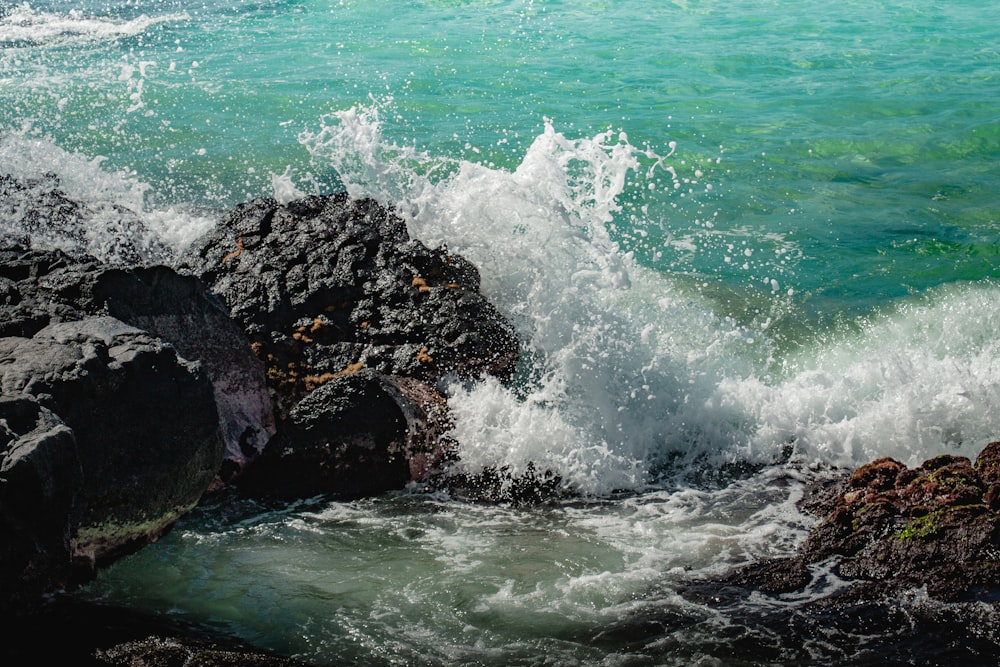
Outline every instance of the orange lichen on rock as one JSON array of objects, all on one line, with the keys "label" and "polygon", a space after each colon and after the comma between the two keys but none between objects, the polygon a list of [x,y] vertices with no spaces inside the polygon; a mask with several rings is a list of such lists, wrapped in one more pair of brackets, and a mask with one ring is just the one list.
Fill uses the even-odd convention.
[{"label": "orange lichen on rock", "polygon": [[325,327],[329,324],[325,319],[320,317],[314,318],[312,326],[310,328],[310,333],[315,333],[319,330]]},{"label": "orange lichen on rock", "polygon": [[303,378],[303,382],[307,391],[312,391],[322,385],[336,378],[356,372],[364,368],[364,362],[357,362],[348,365],[343,369],[335,373],[326,372],[318,375],[309,375]]},{"label": "orange lichen on rock", "polygon": [[423,278],[418,276],[413,278],[410,284],[418,288],[418,292],[426,292],[430,290],[430,286],[426,283],[428,282]]},{"label": "orange lichen on rock", "polygon": [[334,377],[339,377],[345,375],[357,372],[364,368],[364,362],[354,362],[356,363],[349,364],[342,370],[336,373]]},{"label": "orange lichen on rock", "polygon": [[433,357],[428,354],[429,350],[426,346],[420,349],[417,354],[416,358],[418,362],[428,364],[433,362]]},{"label": "orange lichen on rock", "polygon": [[306,389],[311,392],[320,386],[328,382],[337,376],[335,374],[327,372],[319,375],[308,375],[303,380]]},{"label": "orange lichen on rock", "polygon": [[221,260],[221,264],[226,264],[229,260],[237,258],[243,253],[244,249],[242,235],[237,235],[237,249],[225,255]]}]

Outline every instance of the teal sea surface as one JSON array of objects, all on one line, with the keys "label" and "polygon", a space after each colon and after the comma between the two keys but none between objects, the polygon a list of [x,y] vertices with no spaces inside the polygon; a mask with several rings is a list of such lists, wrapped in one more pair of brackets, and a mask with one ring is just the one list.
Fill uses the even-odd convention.
[{"label": "teal sea surface", "polygon": [[[484,293],[515,322],[526,352],[523,373],[514,387],[491,381],[446,385],[463,467],[544,465],[576,491],[574,501],[535,508],[472,505],[416,489],[349,504],[318,499],[286,509],[240,503],[187,517],[166,538],[111,567],[86,594],[212,624],[254,642],[322,664],[403,665],[553,665],[990,664],[1000,652],[995,611],[979,604],[939,606],[920,590],[853,618],[813,615],[807,602],[843,584],[830,572],[817,570],[813,588],[788,598],[695,602],[679,594],[686,581],[759,559],[790,554],[815,521],[794,506],[806,485],[826,471],[892,455],[910,466],[943,452],[971,456],[1000,433],[1000,4],[989,0],[858,2],[562,0],[157,0],[0,2],[0,172],[27,179],[54,172],[68,196],[93,206],[89,251],[99,256],[108,243],[107,205],[127,207],[178,254],[232,205],[266,195],[282,200],[342,190],[394,206],[415,238],[462,253],[481,269]],[[0,220],[0,236],[24,235],[24,220]],[[58,238],[32,238],[36,246],[60,245]]]}]

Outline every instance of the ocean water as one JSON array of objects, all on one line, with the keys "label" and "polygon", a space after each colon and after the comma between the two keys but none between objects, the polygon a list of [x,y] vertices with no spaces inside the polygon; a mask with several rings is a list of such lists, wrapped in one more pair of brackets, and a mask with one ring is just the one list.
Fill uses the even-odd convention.
[{"label": "ocean water", "polygon": [[[233,204],[261,196],[290,199],[343,189],[394,206],[417,239],[461,253],[481,268],[484,292],[516,323],[526,351],[517,383],[447,384],[463,468],[540,466],[558,472],[576,496],[540,507],[481,506],[416,489],[346,504],[316,498],[286,508],[229,499],[185,519],[167,537],[104,572],[86,595],[203,621],[265,646],[323,664],[396,665],[993,664],[1000,649],[995,611],[981,604],[941,606],[919,591],[850,613],[817,612],[808,602],[844,583],[821,566],[811,589],[789,596],[705,600],[682,594],[689,582],[756,559],[790,554],[815,521],[794,507],[809,481],[884,455],[913,465],[943,452],[973,456],[1000,431],[1000,4],[986,0],[861,2],[525,0],[255,0],[137,0],[122,2],[0,2],[0,172],[33,179],[51,172],[90,215],[86,250],[106,254],[116,206],[128,209],[177,254]],[[0,235],[25,235],[31,222],[8,211]],[[33,237],[39,246],[71,246],[80,240]]]}]

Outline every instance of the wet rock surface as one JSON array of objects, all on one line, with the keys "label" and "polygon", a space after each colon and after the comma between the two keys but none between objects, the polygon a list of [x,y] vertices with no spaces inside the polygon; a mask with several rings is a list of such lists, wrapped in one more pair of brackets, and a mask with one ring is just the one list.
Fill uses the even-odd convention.
[{"label": "wet rock surface", "polygon": [[280,430],[254,464],[235,482],[239,489],[254,496],[293,499],[325,494],[347,499],[369,496],[404,487],[408,482],[421,480],[454,453],[448,433],[450,425],[444,398],[424,383],[413,379],[385,375],[369,370],[360,370],[331,380],[310,393],[294,407]]},{"label": "wet rock surface", "polygon": [[874,600],[922,588],[931,598],[946,602],[977,601],[994,602],[1000,599],[1000,441],[986,445],[974,462],[965,457],[946,454],[930,459],[912,469],[891,458],[881,458],[863,466],[841,480],[825,484],[805,499],[807,510],[823,518],[794,556],[752,564],[732,573],[720,583],[755,589],[776,595],[804,589],[811,582],[816,564],[831,563],[833,573],[850,583],[831,602]]},{"label": "wet rock surface", "polygon": [[390,376],[411,377],[431,384],[449,374],[466,379],[488,374],[509,379],[518,359],[518,341],[511,325],[479,291],[478,270],[463,258],[442,248],[430,249],[408,235],[402,219],[372,200],[335,196],[306,198],[283,206],[270,199],[256,200],[232,209],[211,232],[191,247],[178,262],[179,270],[197,275],[227,304],[234,319],[242,324],[255,350],[267,367],[268,385],[274,397],[280,422],[305,395],[336,377],[365,368]]},{"label": "wet rock surface", "polygon": [[[171,664],[293,665],[297,662],[216,637],[206,641],[202,629],[178,628],[170,619],[117,610],[111,622],[107,611],[75,600],[53,608],[51,599],[93,577],[98,569],[158,538],[206,495],[228,488],[259,497],[293,499],[318,495],[351,498],[380,493],[437,476],[455,457],[446,399],[434,385],[444,378],[512,377],[519,346],[512,326],[479,292],[478,271],[461,257],[410,239],[400,218],[374,202],[339,195],[309,198],[286,205],[263,199],[237,207],[173,266],[153,264],[169,254],[127,210],[101,209],[68,198],[54,176],[28,181],[0,178],[0,223],[7,234],[0,248],[0,622],[10,628],[41,628],[56,623],[73,629],[75,640],[60,646],[42,645],[20,636],[0,649],[3,660],[53,659],[80,664],[162,665]],[[109,238],[91,234],[94,219],[118,215]]]},{"label": "wet rock surface", "polygon": [[30,395],[0,396],[0,477],[2,481],[3,501],[0,505],[0,567],[0,588],[6,600],[0,607],[25,608],[34,604],[47,592],[66,586],[70,579],[71,558],[69,540],[72,530],[70,515],[83,484],[83,475],[73,431],[57,416]]},{"label": "wet rock surface", "polygon": [[[68,521],[67,544],[75,581],[90,578],[98,566],[158,538],[177,518],[197,503],[222,462],[222,443],[211,384],[198,367],[177,356],[172,346],[114,318],[104,316],[50,324],[30,338],[0,338],[0,388],[12,407],[34,402],[56,417],[72,433],[72,439],[47,437],[39,441],[35,433],[4,420],[10,436],[2,455],[4,469],[18,465],[29,447],[36,459],[44,458],[48,470],[61,472],[58,477],[46,477],[37,465],[32,467],[37,474],[18,485],[9,477],[2,480],[3,513],[30,521],[34,512],[28,500],[31,496],[59,497],[64,519]],[[66,474],[78,466],[81,485],[65,484]],[[62,555],[62,546],[52,543],[51,556]]]},{"label": "wet rock surface", "polygon": [[444,378],[473,379],[488,375],[509,380],[519,357],[519,343],[512,326],[480,292],[478,270],[463,258],[442,248],[432,249],[409,237],[403,220],[375,201],[339,195],[309,197],[285,205],[263,198],[236,207],[177,261],[178,270],[198,276],[228,307],[233,318],[243,326],[252,348],[265,365],[267,386],[273,400],[277,432],[258,462],[235,482],[248,494],[288,498],[324,493],[349,498],[425,481],[454,456],[446,401],[434,385]]}]

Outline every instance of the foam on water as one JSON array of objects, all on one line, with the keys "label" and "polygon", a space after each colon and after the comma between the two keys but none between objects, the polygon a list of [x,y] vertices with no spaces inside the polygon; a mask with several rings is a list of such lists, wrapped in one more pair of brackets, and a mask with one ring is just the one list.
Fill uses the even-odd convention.
[{"label": "foam on water", "polygon": [[[671,460],[674,469],[739,461],[767,464],[789,457],[811,464],[854,466],[881,455],[896,455],[910,465],[947,450],[974,453],[998,432],[996,344],[989,334],[997,325],[996,288],[990,285],[959,286],[903,304],[890,315],[874,316],[858,331],[838,338],[829,333],[799,342],[802,353],[780,356],[768,330],[769,320],[742,325],[721,314],[684,279],[644,268],[610,239],[606,228],[620,209],[618,202],[640,169],[669,169],[663,158],[631,146],[624,135],[609,133],[572,140],[548,122],[514,171],[463,161],[440,160],[383,139],[376,107],[349,109],[327,118],[321,130],[301,137],[315,159],[334,166],[352,193],[372,195],[399,208],[417,238],[446,244],[481,267],[484,292],[518,325],[527,359],[518,385],[510,388],[494,381],[449,387],[464,466],[505,466],[520,472],[531,462],[549,467],[581,491],[599,493],[645,485]],[[782,308],[792,294],[774,290],[775,310]]]},{"label": "foam on water", "polygon": [[[611,502],[581,503],[535,508],[469,504],[427,494],[403,494],[349,503],[314,502],[264,513],[250,503],[231,517],[197,510],[195,521],[174,531],[155,546],[115,565],[99,587],[114,598],[233,624],[240,633],[270,638],[277,650],[354,664],[395,664],[366,658],[386,653],[410,664],[535,664],[539,651],[565,664],[598,664],[608,648],[587,639],[637,615],[685,616],[681,646],[689,652],[700,644],[700,633],[731,625],[726,612],[683,599],[671,589],[695,574],[721,573],[728,564],[783,554],[803,535],[807,524],[794,508],[800,477],[773,467],[761,474],[716,490],[688,488],[634,495]],[[621,648],[611,639],[612,654]]]},{"label": "foam on water", "polygon": [[904,303],[892,313],[872,318],[862,330],[837,340],[825,340],[808,354],[786,362],[787,372],[779,382],[768,384],[757,378],[727,377],[720,385],[717,399],[747,413],[757,425],[749,444],[763,447],[782,441],[792,443],[801,458],[852,467],[881,456],[893,456],[912,466],[939,453],[956,452],[972,457],[1000,432],[1000,363],[1000,344],[995,335],[1000,322],[1000,289],[988,283],[973,285],[955,285],[935,291],[918,300]]},{"label": "foam on water", "polygon": [[0,44],[7,46],[32,45],[62,45],[113,40],[139,34],[158,24],[179,22],[191,18],[183,12],[150,17],[143,15],[128,19],[111,16],[91,16],[77,9],[71,9],[65,12],[54,12],[35,9],[25,1],[8,9],[0,7]]}]

